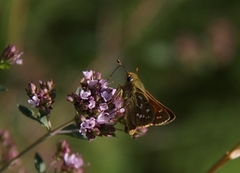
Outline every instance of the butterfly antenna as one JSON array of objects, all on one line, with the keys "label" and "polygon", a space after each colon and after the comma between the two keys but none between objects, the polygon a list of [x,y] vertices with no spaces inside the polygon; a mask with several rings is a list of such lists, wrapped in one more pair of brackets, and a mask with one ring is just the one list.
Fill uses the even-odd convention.
[{"label": "butterfly antenna", "polygon": [[111,78],[116,71],[121,65],[119,64],[110,75],[106,80],[107,81]]},{"label": "butterfly antenna", "polygon": [[119,59],[117,61],[120,67],[121,66],[122,66],[126,73],[129,74],[129,73],[126,69],[124,65],[123,65]]}]

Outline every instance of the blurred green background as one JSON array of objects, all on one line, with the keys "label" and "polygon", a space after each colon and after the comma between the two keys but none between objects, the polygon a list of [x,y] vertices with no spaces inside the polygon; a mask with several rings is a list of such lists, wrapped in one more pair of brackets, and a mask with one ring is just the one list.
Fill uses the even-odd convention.
[{"label": "blurred green background", "polygon": [[[75,151],[81,153],[86,163],[91,165],[84,168],[86,173],[130,173],[134,172],[143,173],[149,172],[174,173],[204,173],[228,150],[235,146],[240,140],[239,126],[240,118],[240,60],[239,56],[240,2],[232,0],[226,1],[213,0],[205,1],[181,0],[138,0],[129,1],[125,0],[105,1],[83,0],[44,0],[40,1],[20,0],[0,0],[0,48],[1,52],[9,43],[15,44],[19,50],[23,50],[24,65],[20,66],[13,66],[8,70],[1,71],[0,78],[1,84],[9,88],[9,92],[0,93],[0,128],[8,128],[13,135],[19,150],[22,150],[45,133],[45,129],[20,114],[16,107],[18,103],[27,105],[27,97],[24,89],[29,81],[53,79],[56,83],[57,99],[53,106],[52,119],[54,128],[74,116],[73,106],[66,99],[66,95],[74,91],[78,87],[81,76],[81,71],[91,69],[102,72],[104,77],[108,77],[117,65],[116,59],[120,59],[129,71],[134,71],[138,66],[140,76],[147,89],[159,100],[175,112],[177,119],[172,123],[166,126],[152,127],[146,136],[135,140],[121,132],[117,133],[118,138],[98,138],[94,141],[88,142],[66,137]],[[38,146],[22,158],[23,165],[27,170],[34,172],[33,156],[37,150],[49,164],[55,149],[55,145],[63,136],[53,138]],[[225,166],[219,173],[240,173],[240,159],[236,159]],[[125,74],[124,70],[118,70],[113,77],[113,86],[123,83]]]}]

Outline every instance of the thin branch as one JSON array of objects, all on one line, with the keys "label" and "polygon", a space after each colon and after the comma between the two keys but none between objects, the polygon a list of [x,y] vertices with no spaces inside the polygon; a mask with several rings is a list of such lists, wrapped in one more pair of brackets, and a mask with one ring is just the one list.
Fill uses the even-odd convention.
[{"label": "thin branch", "polygon": [[61,133],[61,129],[62,129],[67,126],[73,123],[74,123],[75,119],[73,119],[69,121],[49,132],[45,134],[41,137],[38,139],[24,150],[20,153],[14,158],[7,163],[1,168],[0,169],[0,173],[2,172],[12,164],[12,163],[25,154],[33,148],[49,138],[58,134]]},{"label": "thin branch", "polygon": [[214,165],[212,167],[207,173],[214,173],[226,164],[228,161],[233,160],[239,157],[240,155],[240,143],[238,143],[232,150],[228,152]]}]

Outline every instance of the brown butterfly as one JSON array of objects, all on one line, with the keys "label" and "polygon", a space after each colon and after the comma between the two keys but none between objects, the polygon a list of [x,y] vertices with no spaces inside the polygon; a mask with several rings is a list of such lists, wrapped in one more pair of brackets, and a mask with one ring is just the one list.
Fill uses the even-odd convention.
[{"label": "brown butterfly", "polygon": [[161,103],[150,94],[145,88],[143,84],[139,79],[137,74],[132,72],[128,72],[123,65],[122,65],[120,60],[118,60],[119,66],[123,66],[123,67],[127,73],[127,78],[125,83],[122,87],[121,85],[119,90],[124,100],[124,105],[125,111],[123,116],[125,120],[125,130],[132,136],[134,136],[137,132],[137,130],[151,126],[156,126],[163,125],[167,124],[171,122],[175,119],[175,116],[173,112],[168,108]]}]

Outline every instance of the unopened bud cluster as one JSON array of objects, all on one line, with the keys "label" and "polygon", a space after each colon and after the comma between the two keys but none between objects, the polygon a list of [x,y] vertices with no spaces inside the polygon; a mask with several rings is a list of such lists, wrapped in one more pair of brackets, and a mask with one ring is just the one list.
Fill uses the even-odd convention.
[{"label": "unopened bud cluster", "polygon": [[41,116],[44,116],[49,115],[52,108],[52,105],[56,96],[56,92],[54,88],[54,84],[52,80],[49,80],[45,82],[41,81],[39,81],[39,87],[38,87],[33,83],[29,83],[28,86],[28,88],[26,89],[27,95],[31,98],[27,101],[32,105],[30,106],[35,107],[39,109],[39,112]]},{"label": "unopened bud cluster", "polygon": [[6,47],[2,54],[0,59],[1,61],[1,63],[6,62],[10,64],[17,64],[21,65],[22,63],[22,59],[20,58],[23,53],[24,52],[19,52],[21,51],[17,50],[15,45],[8,45],[7,49]]}]

